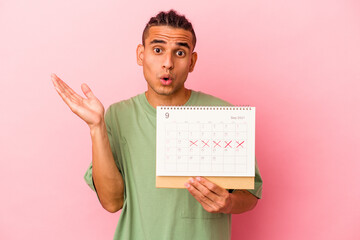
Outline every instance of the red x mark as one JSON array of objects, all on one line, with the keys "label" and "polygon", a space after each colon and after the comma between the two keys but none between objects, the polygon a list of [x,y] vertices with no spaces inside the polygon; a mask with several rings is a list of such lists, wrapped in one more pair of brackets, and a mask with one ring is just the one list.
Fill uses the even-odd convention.
[{"label": "red x mark", "polygon": [[229,142],[229,143],[225,141],[226,145],[224,148],[227,148],[229,146],[231,148],[232,148],[230,144],[232,141]]},{"label": "red x mark", "polygon": [[220,148],[222,147],[218,144],[222,141],[215,142],[214,140],[213,143],[215,143],[214,148],[217,146],[219,146]]},{"label": "red x mark", "polygon": [[237,140],[236,142],[238,143],[238,146],[236,147],[237,149],[240,145],[243,149],[242,143],[243,145],[244,141],[243,140],[240,144]]},{"label": "red x mark", "polygon": [[191,144],[190,147],[193,145],[197,146],[196,142],[198,141],[192,142],[194,141],[190,141]]},{"label": "red x mark", "polygon": [[205,142],[202,140],[200,140],[204,143],[203,148],[206,146],[210,147],[208,144],[209,141]]}]

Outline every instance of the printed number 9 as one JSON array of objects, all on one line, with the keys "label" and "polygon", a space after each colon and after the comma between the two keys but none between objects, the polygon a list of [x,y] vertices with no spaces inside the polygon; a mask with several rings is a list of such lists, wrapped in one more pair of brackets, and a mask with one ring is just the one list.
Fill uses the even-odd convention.
[{"label": "printed number 9", "polygon": [[169,113],[167,111],[165,114],[166,119],[167,118],[169,118]]}]

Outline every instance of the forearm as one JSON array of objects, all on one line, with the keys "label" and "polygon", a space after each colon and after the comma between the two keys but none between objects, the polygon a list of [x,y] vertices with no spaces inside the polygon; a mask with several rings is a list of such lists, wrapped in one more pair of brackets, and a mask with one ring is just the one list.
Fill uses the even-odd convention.
[{"label": "forearm", "polygon": [[230,194],[231,203],[231,207],[228,213],[233,214],[237,214],[252,210],[256,205],[258,200],[255,196],[246,190],[237,190]]},{"label": "forearm", "polygon": [[111,212],[115,212],[122,208],[123,202],[123,195],[124,189],[122,176],[118,170],[113,157],[106,128],[104,121],[104,108],[100,101],[95,96],[91,90],[86,84],[82,84],[81,88],[86,97],[85,99],[79,95],[57,76],[53,73],[51,77],[56,90],[63,100],[75,114],[88,124],[90,128],[92,143],[92,153],[93,157],[92,166],[92,177],[102,206],[107,210]]},{"label": "forearm", "polygon": [[91,128],[90,130],[92,142],[92,154],[93,158],[92,163],[93,167],[92,168],[93,179],[99,199],[102,205],[107,211],[111,212],[115,212],[122,208],[123,202],[124,189],[123,180],[121,175],[115,163],[111,149],[106,129],[105,123],[103,121],[96,126]]}]

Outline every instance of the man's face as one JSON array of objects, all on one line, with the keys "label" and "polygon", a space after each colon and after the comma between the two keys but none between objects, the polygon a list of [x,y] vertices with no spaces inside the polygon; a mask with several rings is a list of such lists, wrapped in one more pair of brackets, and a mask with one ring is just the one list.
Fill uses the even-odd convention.
[{"label": "man's face", "polygon": [[154,26],[149,29],[148,35],[145,40],[145,47],[139,44],[137,51],[137,61],[139,65],[143,66],[143,70],[144,76],[148,84],[148,91],[160,95],[171,96],[185,89],[184,84],[187,78],[189,72],[193,71],[197,57],[196,52],[193,53],[192,35],[191,32],[180,28],[174,28],[166,26]]}]

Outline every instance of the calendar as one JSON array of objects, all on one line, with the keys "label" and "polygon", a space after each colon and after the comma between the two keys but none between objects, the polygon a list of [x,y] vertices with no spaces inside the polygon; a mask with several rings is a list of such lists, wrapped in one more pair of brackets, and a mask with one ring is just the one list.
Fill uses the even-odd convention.
[{"label": "calendar", "polygon": [[209,107],[205,106],[199,107],[167,107],[157,107],[157,116],[156,157],[156,176],[191,176],[254,177],[255,175],[255,107]]}]

